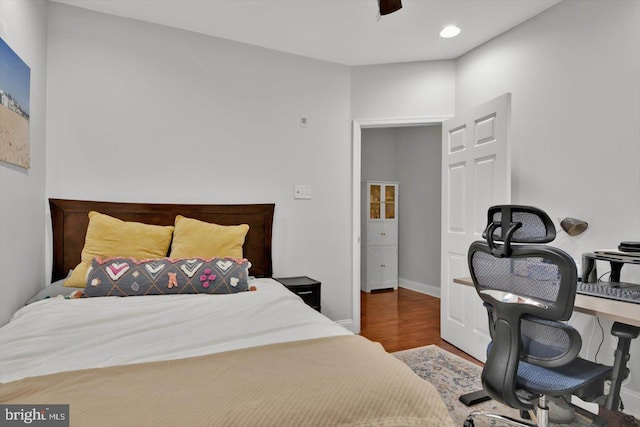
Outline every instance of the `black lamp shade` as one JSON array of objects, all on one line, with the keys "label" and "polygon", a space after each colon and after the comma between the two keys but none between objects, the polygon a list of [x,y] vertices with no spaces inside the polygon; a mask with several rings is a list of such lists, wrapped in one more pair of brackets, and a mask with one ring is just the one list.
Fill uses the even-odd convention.
[{"label": "black lamp shade", "polygon": [[572,218],[563,218],[560,224],[562,229],[570,236],[576,236],[580,234],[587,229],[588,223],[584,221],[578,219]]},{"label": "black lamp shade", "polygon": [[394,12],[402,8],[402,5],[401,0],[379,0],[379,7],[380,15],[386,15]]}]

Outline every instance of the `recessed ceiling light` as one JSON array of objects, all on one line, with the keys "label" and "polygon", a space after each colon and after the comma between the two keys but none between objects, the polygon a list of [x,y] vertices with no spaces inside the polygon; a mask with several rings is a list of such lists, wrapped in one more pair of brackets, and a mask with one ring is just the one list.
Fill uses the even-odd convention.
[{"label": "recessed ceiling light", "polygon": [[440,35],[443,38],[451,38],[456,36],[462,31],[458,27],[453,25],[449,25],[441,30]]}]

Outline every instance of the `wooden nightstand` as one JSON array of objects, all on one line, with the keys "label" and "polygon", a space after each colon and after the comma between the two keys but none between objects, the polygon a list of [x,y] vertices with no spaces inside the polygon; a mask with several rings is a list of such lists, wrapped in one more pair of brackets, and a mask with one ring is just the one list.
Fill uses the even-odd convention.
[{"label": "wooden nightstand", "polygon": [[319,312],[321,312],[321,282],[306,276],[297,276],[299,277],[275,278],[274,279],[281,283],[291,291],[302,298],[305,303]]}]

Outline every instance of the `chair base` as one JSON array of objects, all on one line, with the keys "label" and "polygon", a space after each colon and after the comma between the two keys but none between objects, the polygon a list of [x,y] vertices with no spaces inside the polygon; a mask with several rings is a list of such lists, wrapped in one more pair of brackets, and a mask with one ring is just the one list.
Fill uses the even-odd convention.
[{"label": "chair base", "polygon": [[483,417],[491,419],[500,421],[506,424],[516,427],[547,427],[545,426],[538,426],[535,424],[528,423],[524,421],[518,420],[510,417],[488,412],[480,410],[473,412],[469,414],[464,422],[463,427],[474,427],[474,418],[479,417]]},{"label": "chair base", "polygon": [[548,397],[549,409],[549,422],[556,424],[569,424],[575,421],[576,417],[576,413],[575,406],[570,403],[570,396],[566,401],[564,397]]},{"label": "chair base", "polygon": [[548,427],[549,423],[549,408],[547,402],[547,396],[540,396],[535,407],[535,414],[533,410],[527,411],[531,415],[531,419],[535,421],[535,424],[509,417],[480,410],[470,413],[464,423],[464,427],[474,427],[473,419],[476,417],[482,417],[499,420],[511,426],[518,427]]},{"label": "chair base", "polygon": [[[522,417],[528,413],[531,419],[536,421],[536,424],[506,416],[481,410],[474,411],[468,415],[463,425],[465,427],[474,427],[474,418],[478,417],[482,417],[500,421],[508,425],[516,427],[549,427],[549,409],[547,405],[547,401],[545,396],[541,396],[537,406],[535,406],[535,411],[521,411]],[[599,415],[594,414],[572,404],[569,404],[577,413],[591,420],[591,426],[596,427],[602,427],[607,425],[607,420]]]}]

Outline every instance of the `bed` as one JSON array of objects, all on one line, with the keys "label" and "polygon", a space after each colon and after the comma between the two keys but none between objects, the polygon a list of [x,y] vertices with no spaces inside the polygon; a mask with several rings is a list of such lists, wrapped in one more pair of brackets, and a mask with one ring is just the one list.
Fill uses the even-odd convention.
[{"label": "bed", "polygon": [[[0,404],[69,404],[70,425],[167,426],[263,426],[343,425],[374,426],[446,426],[452,423],[445,406],[435,389],[377,344],[352,333],[310,308],[298,297],[272,278],[271,242],[274,204],[232,205],[193,205],[121,203],[50,199],[53,234],[53,284],[31,300],[0,329]],[[249,225],[242,249],[244,261],[249,260],[248,291],[224,294],[164,294],[128,297],[115,296],[72,298],[62,282],[80,262],[92,210],[125,221],[171,227],[179,215],[208,223],[228,226]],[[95,258],[87,276],[87,293],[97,264]]]}]

